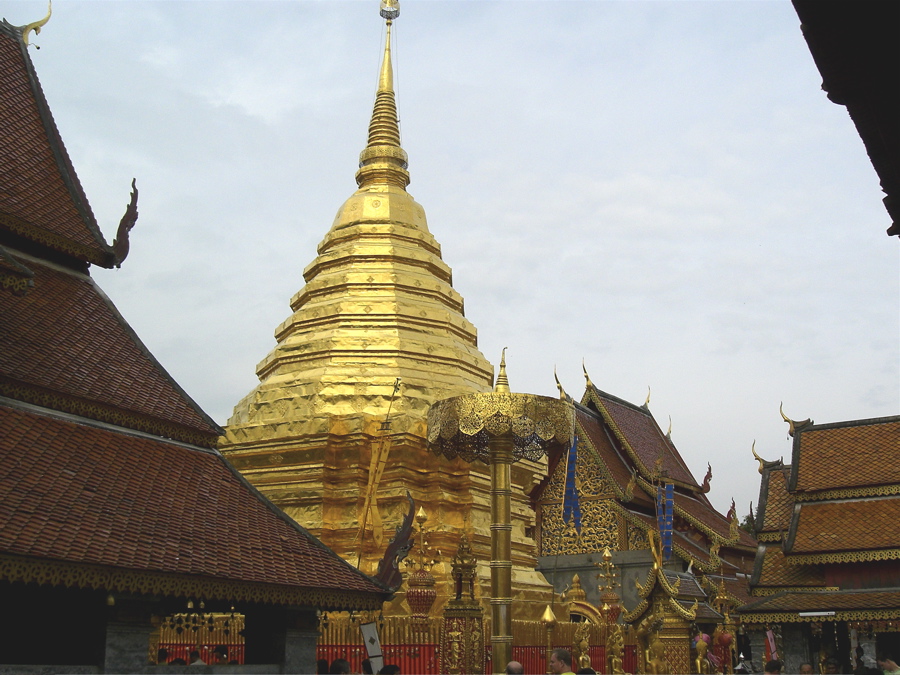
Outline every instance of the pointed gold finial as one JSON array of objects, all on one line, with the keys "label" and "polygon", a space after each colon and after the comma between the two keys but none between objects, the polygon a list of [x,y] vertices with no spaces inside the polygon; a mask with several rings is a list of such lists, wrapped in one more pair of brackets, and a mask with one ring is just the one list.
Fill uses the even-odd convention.
[{"label": "pointed gold finial", "polygon": [[551,608],[552,607],[548,604],[545,608],[541,618],[541,622],[549,629],[554,628],[557,624],[557,619]]},{"label": "pointed gold finial", "polygon": [[493,391],[496,393],[510,393],[510,389],[506,371],[505,355],[506,347],[504,347],[502,351],[501,360],[498,372],[496,383]]},{"label": "pointed gold finial", "polygon": [[407,169],[409,159],[400,144],[399,125],[393,83],[393,70],[391,56],[391,25],[400,13],[398,0],[382,0],[380,14],[386,21],[386,36],[385,47],[372,117],[370,123],[366,148],[361,152],[359,166],[356,176],[357,183],[361,188],[376,184],[383,185],[392,185],[405,189],[410,181]]},{"label": "pointed gold finial", "polygon": [[566,401],[569,398],[559,380],[557,374],[556,366],[554,366],[554,377],[560,396],[560,400]]},{"label": "pointed gold finial", "polygon": [[666,433],[666,437],[670,442],[671,440],[672,428],[672,419],[670,414],[668,417],[669,421],[669,424],[668,429]]},{"label": "pointed gold finial", "polygon": [[590,389],[594,388],[594,386],[588,373],[586,369],[584,358],[582,364],[584,375],[588,389]]},{"label": "pointed gold finial", "polygon": [[21,32],[23,41],[26,46],[30,45],[29,39],[31,31],[37,35],[41,33],[41,28],[46,25],[50,18],[52,13],[52,0],[48,0],[48,13],[43,19],[18,28]]},{"label": "pointed gold finial", "polygon": [[754,440],[751,449],[753,456],[759,463],[758,472],[762,475],[766,461],[759,456],[755,451],[755,438]]},{"label": "pointed gold finial", "polygon": [[648,386],[648,391],[647,396],[644,403],[642,407],[647,408],[649,408],[649,406],[651,395],[651,389],[649,385]]},{"label": "pointed gold finial", "polygon": [[788,423],[789,427],[789,431],[788,432],[790,437],[794,436],[795,431],[813,423],[810,418],[802,421],[796,421],[789,418],[783,413],[783,402],[780,402],[779,411],[784,421]]}]

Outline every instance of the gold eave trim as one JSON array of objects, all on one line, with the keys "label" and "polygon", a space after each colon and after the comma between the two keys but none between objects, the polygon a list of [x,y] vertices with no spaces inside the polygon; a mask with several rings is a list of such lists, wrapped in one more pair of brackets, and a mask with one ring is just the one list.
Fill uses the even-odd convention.
[{"label": "gold eave trim", "polygon": [[99,251],[95,248],[77,242],[37,226],[10,214],[0,213],[0,223],[14,233],[70,255],[102,267],[112,267],[113,259],[113,252],[106,253]]},{"label": "gold eave trim", "polygon": [[10,582],[35,583],[39,585],[83,588],[133,594],[145,594],[172,597],[193,597],[296,606],[314,606],[321,609],[340,610],[378,610],[390,595],[335,589],[317,589],[167,573],[124,569],[99,565],[5,555],[0,555],[0,578]]},{"label": "gold eave trim", "polygon": [[[726,537],[711,528],[692,514],[676,504],[673,504],[674,512],[681,516],[710,538],[715,543],[719,543],[728,547],[752,548],[751,546],[740,543],[740,532],[736,538],[732,539]],[[651,494],[653,486],[643,478],[639,476],[637,480],[638,483],[646,493]]]},{"label": "gold eave trim", "polygon": [[46,408],[148,433],[165,438],[169,438],[206,448],[216,448],[219,436],[213,432],[205,433],[172,423],[168,423],[151,417],[129,412],[107,405],[57,393],[43,388],[14,381],[0,376],[0,395],[16,400]]},{"label": "gold eave trim", "polygon": [[756,538],[758,542],[781,542],[783,537],[784,532],[765,532],[756,534]]},{"label": "gold eave trim", "polygon": [[839,591],[841,588],[834,586],[795,586],[793,587],[779,586],[778,587],[756,588],[752,588],[750,592],[751,597],[767,597],[782,592],[810,592]]},{"label": "gold eave trim", "polygon": [[894,560],[900,560],[900,549],[884,549],[869,551],[854,551],[838,553],[806,554],[785,553],[785,559],[788,564],[796,565],[811,564],[834,563],[867,562]]},{"label": "gold eave trim", "polygon": [[852,610],[836,611],[834,615],[826,616],[801,616],[796,612],[781,612],[740,614],[742,624],[789,623],[813,623],[847,621],[857,621],[888,620],[900,618],[900,608],[880,610]]},{"label": "gold eave trim", "polygon": [[900,493],[900,484],[878,486],[838,489],[816,492],[795,492],[791,494],[796,501],[807,502],[826,500],[898,495]]},{"label": "gold eave trim", "polygon": [[16,295],[25,295],[34,285],[33,279],[28,278],[12,274],[4,273],[0,273],[0,287]]}]

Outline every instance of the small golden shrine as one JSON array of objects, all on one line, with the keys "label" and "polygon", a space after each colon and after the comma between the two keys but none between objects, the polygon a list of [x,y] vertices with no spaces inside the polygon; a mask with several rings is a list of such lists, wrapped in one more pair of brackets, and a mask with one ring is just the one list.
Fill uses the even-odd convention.
[{"label": "small golden shrine", "polygon": [[442,656],[442,665],[441,672],[450,675],[462,673],[478,674],[484,671],[484,631],[483,610],[480,603],[475,596],[475,587],[477,560],[472,552],[467,535],[463,533],[456,553],[451,562],[454,596],[445,605],[442,619],[440,652]]},{"label": "small golden shrine", "polygon": [[693,605],[688,606],[685,596],[694,594],[686,593],[681,588],[684,578],[668,574],[664,569],[660,541],[654,533],[649,541],[654,562],[644,583],[636,582],[641,601],[634,609],[623,616],[625,622],[634,626],[638,645],[638,660],[640,672],[658,675],[665,673],[685,673],[696,672],[691,663],[691,624],[698,619],[698,598],[694,597]]}]

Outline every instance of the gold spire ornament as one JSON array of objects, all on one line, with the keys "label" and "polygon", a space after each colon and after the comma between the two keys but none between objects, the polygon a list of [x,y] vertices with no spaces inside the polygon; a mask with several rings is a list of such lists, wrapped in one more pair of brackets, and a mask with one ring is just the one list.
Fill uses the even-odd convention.
[{"label": "gold spire ornament", "polygon": [[[26,46],[30,46],[29,38],[32,31],[35,35],[39,35],[42,27],[48,23],[52,13],[52,0],[48,0],[48,12],[45,17],[35,22],[19,27],[22,35],[22,40]],[[35,45],[35,47],[39,49],[39,46]]]},{"label": "gold spire ornament", "polygon": [[507,348],[505,346],[502,351],[498,374],[494,389],[494,393],[510,393],[510,389],[506,370],[505,353]]},{"label": "gold spire ornament", "polygon": [[391,27],[393,22],[399,15],[399,2],[395,0],[382,0],[380,14],[386,21],[386,39],[373,112],[369,127],[367,145],[360,155],[358,171],[356,175],[357,184],[362,188],[378,184],[392,185],[405,190],[410,182],[407,153],[401,148],[399,126],[393,81],[393,70],[391,56]]}]

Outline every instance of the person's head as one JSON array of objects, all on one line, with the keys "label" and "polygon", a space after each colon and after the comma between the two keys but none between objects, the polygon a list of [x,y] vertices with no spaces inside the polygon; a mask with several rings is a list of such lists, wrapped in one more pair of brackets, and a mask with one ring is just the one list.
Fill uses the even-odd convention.
[{"label": "person's head", "polygon": [[799,667],[798,673],[801,675],[814,675],[815,671],[813,665],[810,663],[802,663]]},{"label": "person's head", "polygon": [[372,667],[370,660],[367,658],[362,660],[361,664],[362,670],[363,675],[372,675],[373,672]]},{"label": "person's head", "polygon": [[343,675],[351,673],[351,667],[349,662],[345,659],[339,658],[331,662],[329,673],[333,675]]},{"label": "person's head", "polygon": [[506,671],[507,675],[520,675],[524,674],[524,665],[517,661],[510,661],[506,667]]},{"label": "person's head", "polygon": [[329,662],[325,659],[317,659],[317,675],[328,675],[329,669]]},{"label": "person's head", "polygon": [[200,653],[197,649],[190,651],[189,656],[190,662],[193,663],[200,660]]},{"label": "person's head", "polygon": [[214,650],[214,655],[217,661],[221,663],[227,663],[228,659],[228,649],[226,645],[217,645]]},{"label": "person's head", "polygon": [[168,650],[165,648],[158,649],[157,662],[159,664],[165,664],[168,660]]},{"label": "person's head", "polygon": [[550,666],[551,672],[557,674],[563,673],[571,671],[571,667],[572,661],[570,652],[566,649],[558,648],[551,651]]},{"label": "person's head", "polygon": [[781,673],[782,667],[781,661],[777,660],[770,660],[765,664],[764,673],[769,674],[777,675]]},{"label": "person's head", "polygon": [[398,665],[388,664],[383,666],[381,670],[379,671],[379,675],[399,675],[400,669]]},{"label": "person's head", "polygon": [[840,665],[837,659],[833,658],[830,658],[825,661],[824,668],[824,673],[831,674],[836,674],[840,672]]}]

